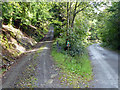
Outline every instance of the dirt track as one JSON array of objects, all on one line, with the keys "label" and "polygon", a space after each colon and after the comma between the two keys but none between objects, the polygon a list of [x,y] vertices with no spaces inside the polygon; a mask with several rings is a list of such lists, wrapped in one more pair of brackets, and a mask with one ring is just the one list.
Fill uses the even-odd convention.
[{"label": "dirt track", "polygon": [[13,87],[22,88],[27,88],[31,87],[38,88],[53,88],[51,87],[58,88],[62,87],[64,86],[60,85],[60,82],[58,78],[59,76],[59,69],[56,67],[55,66],[51,56],[50,55],[50,51],[53,35],[53,27],[50,27],[49,33],[46,36],[43,41],[38,44],[34,47],[34,49],[27,51],[25,55],[24,55],[18,60],[19,62],[15,65],[7,72],[3,78],[3,88],[15,88]]}]

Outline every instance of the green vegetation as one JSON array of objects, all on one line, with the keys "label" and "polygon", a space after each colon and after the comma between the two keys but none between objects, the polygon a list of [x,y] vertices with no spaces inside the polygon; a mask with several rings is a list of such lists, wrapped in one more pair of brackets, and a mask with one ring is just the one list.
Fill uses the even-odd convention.
[{"label": "green vegetation", "polygon": [[40,41],[44,36],[44,34],[46,34],[49,24],[50,23],[49,18],[51,18],[51,16],[49,12],[50,7],[51,3],[43,2],[5,2],[3,3],[2,4],[2,16],[3,24],[7,25],[11,25],[15,27],[16,28],[20,28],[20,30],[21,30],[25,33],[33,38],[37,41]]},{"label": "green vegetation", "polygon": [[103,29],[102,27],[101,35],[103,43],[102,46],[106,46],[114,50],[118,50],[116,49],[120,50],[120,43],[117,42],[119,42],[120,34],[120,29],[119,31],[120,25],[119,26],[120,20],[120,13],[118,13],[120,10],[120,6],[119,8],[120,3],[117,2],[112,4],[114,5],[110,7],[107,12],[108,12],[108,15],[104,21],[105,26],[104,27]]},{"label": "green vegetation", "polygon": [[[13,57],[17,56],[22,53],[21,52],[32,48],[36,43],[41,41],[43,38],[48,32],[49,27],[52,26],[54,27],[54,40],[52,52],[52,55],[57,63],[58,67],[60,67],[64,73],[63,76],[67,77],[67,81],[69,84],[73,84],[73,87],[82,87],[78,85],[77,83],[83,83],[91,80],[92,78],[92,69],[87,50],[86,48],[91,44],[96,43],[102,43],[101,45],[105,47],[114,49],[115,50],[120,50],[120,43],[118,43],[118,41],[120,37],[120,29],[119,31],[120,25],[119,26],[120,20],[120,13],[118,13],[120,10],[120,2],[111,2],[111,6],[110,6],[109,2],[94,2],[90,1],[92,2],[2,2],[2,30],[3,34],[0,37],[2,39],[1,42],[0,42],[3,48],[3,55],[8,56],[8,55]],[[68,41],[70,45],[68,48],[67,43]],[[36,59],[37,55],[33,57]],[[89,87],[88,86],[88,85],[84,86],[83,87]],[[18,48],[16,47],[20,47],[20,49]]]},{"label": "green vegetation", "polygon": [[[88,81],[92,80],[93,79],[92,76],[92,69],[88,54],[87,50],[83,55],[74,57],[69,56],[71,55],[61,53],[56,51],[58,50],[54,48],[52,48],[52,54],[54,61],[55,59],[56,64],[60,69],[61,67],[61,73],[63,73],[63,76],[61,76],[62,80],[61,82],[66,83],[68,85],[74,85],[74,87],[80,87],[82,86],[78,84],[81,83],[81,85],[84,81],[86,85],[83,87],[88,87]],[[77,83],[74,83],[75,82]]]},{"label": "green vegetation", "polygon": [[102,42],[101,46],[106,47],[110,49],[116,50],[120,50],[120,44],[117,42],[119,42],[120,34],[119,25],[120,27],[119,22],[120,24],[120,12],[119,14],[120,9],[119,4],[120,6],[120,2],[113,2],[112,1],[111,6],[106,5],[108,4],[107,2],[104,6],[108,7],[105,9],[101,12],[100,12],[94,16],[94,24],[92,24],[92,26],[90,30],[91,32],[91,36],[92,38],[100,40],[101,44]]},{"label": "green vegetation", "polygon": [[0,73],[1,75],[8,70],[5,69],[2,69],[1,71],[0,69]]}]

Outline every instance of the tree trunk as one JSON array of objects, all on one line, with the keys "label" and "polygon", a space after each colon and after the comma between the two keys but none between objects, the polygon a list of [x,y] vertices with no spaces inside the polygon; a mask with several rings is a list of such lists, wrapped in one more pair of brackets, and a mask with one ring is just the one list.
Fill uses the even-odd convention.
[{"label": "tree trunk", "polygon": [[74,21],[75,19],[77,6],[77,2],[76,2],[73,14],[73,18],[72,21],[71,26],[73,29]]},{"label": "tree trunk", "polygon": [[71,8],[72,2],[70,2],[69,12],[70,11],[69,13],[69,26],[71,26],[71,15],[70,15],[72,12],[71,13]]},{"label": "tree trunk", "polygon": [[69,10],[68,5],[69,7],[69,2],[67,2],[67,31],[69,27]]},{"label": "tree trunk", "polygon": [[73,17],[71,27],[73,28],[75,17],[77,15],[73,15]]}]

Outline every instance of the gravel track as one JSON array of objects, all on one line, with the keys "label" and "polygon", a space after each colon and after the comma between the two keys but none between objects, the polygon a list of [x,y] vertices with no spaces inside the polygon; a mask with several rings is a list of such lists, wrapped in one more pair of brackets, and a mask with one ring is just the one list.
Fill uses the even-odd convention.
[{"label": "gravel track", "polygon": [[46,36],[43,40],[43,41],[39,43],[35,46],[33,47],[34,49],[25,52],[27,53],[20,58],[19,58],[18,62],[11,67],[9,71],[7,71],[5,75],[2,79],[2,87],[5,88],[37,88],[60,88],[64,86],[60,85],[60,82],[58,78],[59,76],[59,70],[54,64],[52,57],[50,56],[51,46],[53,35],[54,32],[53,31],[54,28],[52,27],[51,26],[49,32]]}]

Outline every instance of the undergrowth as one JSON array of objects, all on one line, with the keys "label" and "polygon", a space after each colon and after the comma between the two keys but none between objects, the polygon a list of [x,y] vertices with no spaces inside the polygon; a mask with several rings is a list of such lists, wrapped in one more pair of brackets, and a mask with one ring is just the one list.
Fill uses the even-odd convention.
[{"label": "undergrowth", "polygon": [[115,48],[113,47],[115,46],[110,45],[106,45],[108,44],[104,42],[100,44],[100,46],[111,51],[113,51],[120,54],[120,50]]}]

